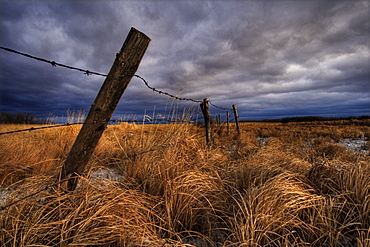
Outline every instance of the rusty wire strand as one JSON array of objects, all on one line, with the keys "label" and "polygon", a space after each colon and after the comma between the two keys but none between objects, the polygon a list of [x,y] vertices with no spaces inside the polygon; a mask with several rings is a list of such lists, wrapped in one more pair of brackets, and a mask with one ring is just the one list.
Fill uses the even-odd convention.
[{"label": "rusty wire strand", "polygon": [[208,101],[210,105],[211,105],[216,108],[223,110],[230,111],[228,110],[232,111],[232,109],[230,108],[226,108],[218,106],[214,104],[210,101]]},{"label": "rusty wire strand", "polygon": [[[101,76],[105,77],[108,75],[100,73],[87,70],[62,64],[54,61],[50,61],[46,59],[34,56],[24,53],[8,48],[0,46],[0,50],[1,49],[14,53],[34,59],[40,61],[45,62],[50,64],[54,67],[58,66],[63,67],[74,70],[80,71],[87,75],[92,75],[92,74]],[[159,94],[163,94],[178,100],[189,101],[191,101],[197,103],[202,103],[202,101],[200,100],[196,100],[189,98],[185,98],[176,96],[166,92],[158,90],[155,88],[150,86],[146,80],[141,76],[135,74],[134,76],[142,80],[147,87],[153,91],[159,93]],[[233,109],[225,108],[221,107],[214,104],[209,101],[210,104],[215,107],[222,110],[231,110]],[[0,135],[2,134],[4,133],[0,133]]]},{"label": "rusty wire strand", "polygon": [[82,123],[71,123],[73,124],[68,123],[67,124],[63,124],[48,126],[39,127],[35,128],[33,127],[26,129],[12,131],[0,133],[0,135],[10,134],[15,133],[28,131],[32,131],[36,130],[52,128],[68,126],[80,124],[84,124]]},{"label": "rusty wire strand", "polygon": [[[17,130],[5,132],[0,133],[0,135],[3,135],[17,133],[29,131],[29,132],[32,131],[36,130],[53,128],[69,126],[76,125],[85,124],[83,123],[69,123],[65,124],[61,124],[48,126],[38,127],[37,128],[33,127],[26,129]],[[152,119],[143,121],[137,120],[116,120],[113,119],[108,121],[115,123],[120,122],[128,122],[139,123],[146,122],[144,123],[162,122],[160,121],[175,123],[189,123],[193,121],[191,120],[178,120],[158,119]]]},{"label": "rusty wire strand", "polygon": [[[146,80],[142,77],[138,75],[133,75],[136,77],[142,80],[148,88],[160,94],[163,94],[176,99],[181,100],[191,101],[196,103],[200,103],[204,102],[200,100],[196,100],[189,98],[183,98],[172,95],[166,92],[161,91],[156,89],[156,88],[150,86]],[[212,104],[212,106],[222,110],[231,110],[233,109],[221,107],[214,104],[209,101],[208,101],[211,106]]]},{"label": "rusty wire strand", "polygon": [[147,120],[141,120],[110,120],[110,122],[117,122],[117,123],[121,122],[125,122],[130,123],[128,122],[135,123],[141,123],[145,122],[145,123],[162,122],[180,123],[189,123],[193,121],[191,120],[184,120],[180,119],[174,120],[158,118],[151,118]]},{"label": "rusty wire strand", "polygon": [[107,75],[100,73],[87,70],[62,64],[54,61],[50,61],[46,59],[42,58],[41,58],[24,53],[8,48],[0,46],[0,50],[1,49],[14,53],[28,57],[33,59],[51,64],[54,67],[58,66],[63,67],[74,70],[80,71],[87,75],[92,75],[92,74],[106,77]]},{"label": "rusty wire strand", "polygon": [[191,101],[197,103],[202,103],[202,101],[200,100],[196,100],[189,98],[183,98],[169,94],[169,93],[158,90],[153,87],[150,86],[146,80],[142,77],[138,75],[133,75],[136,77],[140,79],[144,82],[147,87],[155,92],[160,93],[158,94],[163,94],[176,99],[179,100]]}]

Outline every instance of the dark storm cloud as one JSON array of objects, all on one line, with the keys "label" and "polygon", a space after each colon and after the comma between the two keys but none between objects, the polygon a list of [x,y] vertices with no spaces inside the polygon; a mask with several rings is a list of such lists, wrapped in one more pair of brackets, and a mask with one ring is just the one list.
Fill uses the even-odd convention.
[{"label": "dark storm cloud", "polygon": [[[370,28],[369,1],[141,1],[7,1],[1,0],[0,45],[62,63],[107,74],[131,26],[147,34],[152,40],[137,73],[143,76],[154,87],[172,94],[199,100],[207,97],[218,106],[229,107],[236,103],[242,118],[258,118],[283,117],[297,115],[361,115],[370,113],[369,86],[370,71],[369,36]],[[26,111],[39,115],[46,115],[50,112],[63,115],[68,109],[88,109],[104,79],[61,68],[53,68],[47,64],[1,51],[1,111]],[[174,102],[147,89],[141,80],[134,78],[125,93],[115,114],[135,113],[140,114],[155,107],[159,111]],[[215,113],[223,113],[218,108],[210,108]],[[187,101],[179,104],[188,106]]]}]

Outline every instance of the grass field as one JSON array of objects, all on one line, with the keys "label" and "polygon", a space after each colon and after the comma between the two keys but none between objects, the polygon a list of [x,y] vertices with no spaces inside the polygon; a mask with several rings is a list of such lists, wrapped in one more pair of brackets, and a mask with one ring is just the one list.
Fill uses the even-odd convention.
[{"label": "grass field", "polygon": [[[354,121],[286,123],[241,123],[242,132],[238,135],[233,124],[229,135],[225,126],[213,126],[214,144],[209,148],[205,143],[204,128],[188,124],[146,125],[125,124],[109,126],[96,149],[85,174],[80,177],[78,187],[75,192],[65,193],[52,186],[81,126],[72,126],[18,133],[0,136],[0,169],[1,205],[8,205],[0,211],[0,243],[4,246],[331,246],[370,246],[370,157],[364,153],[369,150],[370,120]],[[347,149],[338,144],[343,138],[361,138],[365,140],[362,153]],[[0,125],[0,132],[33,127],[22,125]]]}]

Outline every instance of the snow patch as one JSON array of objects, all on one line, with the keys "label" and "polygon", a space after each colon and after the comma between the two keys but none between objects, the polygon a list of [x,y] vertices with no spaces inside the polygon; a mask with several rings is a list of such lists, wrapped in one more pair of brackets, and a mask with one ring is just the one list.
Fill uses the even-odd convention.
[{"label": "snow patch", "polygon": [[[98,184],[103,186],[105,185],[104,181],[111,181],[119,183],[124,181],[124,177],[121,175],[116,171],[111,169],[101,168],[91,173],[89,177],[89,181],[94,183],[98,183]],[[6,206],[6,202],[8,198],[10,193],[14,191],[14,190],[9,189],[0,187],[0,207],[4,207]],[[24,195],[27,196],[27,194],[25,191]],[[79,188],[79,185],[76,187]]]},{"label": "snow patch", "polygon": [[267,144],[269,137],[260,136],[257,138],[259,143],[263,146],[265,146]]},{"label": "snow patch", "polygon": [[125,178],[116,171],[115,170],[102,168],[90,174],[89,179],[92,182],[101,182],[104,180],[108,180],[116,182],[123,182]]},{"label": "snow patch", "polygon": [[348,150],[352,151],[356,151],[366,155],[369,155],[369,144],[365,137],[358,139],[351,138],[347,138],[341,139],[338,143],[338,145],[340,145],[344,147]]},{"label": "snow patch", "polygon": [[5,206],[5,202],[10,191],[9,190],[4,188],[0,188],[0,207],[1,207]]}]

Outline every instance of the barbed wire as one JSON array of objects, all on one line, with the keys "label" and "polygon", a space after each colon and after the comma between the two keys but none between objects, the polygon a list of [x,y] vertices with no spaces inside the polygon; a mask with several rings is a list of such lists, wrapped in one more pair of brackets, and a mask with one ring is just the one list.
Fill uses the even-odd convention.
[{"label": "barbed wire", "polygon": [[230,111],[234,110],[233,109],[229,108],[226,108],[218,106],[214,104],[210,101],[208,101],[210,105],[211,105],[216,108],[223,110]]},{"label": "barbed wire", "polygon": [[[50,61],[46,59],[38,57],[32,55],[17,51],[16,50],[0,46],[0,50],[1,49],[14,53],[34,59],[40,61],[45,62],[50,64],[54,67],[58,66],[63,67],[74,70],[80,71],[87,75],[92,75],[92,74],[101,76],[105,77],[108,75],[100,73],[67,65],[55,62],[56,61]],[[179,100],[187,101],[191,101],[197,103],[202,103],[202,100],[196,100],[189,98],[179,97],[166,92],[162,91],[150,86],[147,81],[142,76],[138,75],[135,74],[134,76],[142,80],[147,87],[153,91],[159,93],[159,94],[163,94],[172,98]],[[231,109],[218,106],[209,101],[210,105],[219,109],[224,110],[233,110]]]},{"label": "barbed wire", "polygon": [[169,93],[158,90],[155,88],[150,86],[146,80],[142,77],[138,75],[133,75],[136,77],[140,79],[144,82],[147,87],[155,92],[160,93],[158,94],[163,94],[176,99],[178,100],[191,101],[197,103],[202,103],[202,101],[200,100],[196,100],[189,98],[184,98],[169,94]]},{"label": "barbed wire", "polygon": [[[118,122],[137,123],[150,123],[161,122],[182,123],[187,123],[194,122],[191,120],[185,120],[177,119],[179,120],[161,119],[157,119],[143,120],[145,121],[139,120],[117,120],[111,119],[113,120],[109,120],[109,122],[114,122],[114,123]],[[11,131],[5,132],[0,133],[0,135],[3,135],[17,133],[21,132],[32,131],[36,130],[53,128],[69,126],[76,125],[80,125],[85,123],[68,123],[66,124],[61,124],[48,126],[38,127],[33,127],[25,129]]]},{"label": "barbed wire", "polygon": [[[201,103],[204,101],[200,100],[196,100],[189,98],[183,98],[169,94],[169,93],[158,90],[155,88],[150,86],[146,80],[142,77],[139,75],[133,75],[136,77],[142,80],[148,88],[160,94],[163,94],[176,99],[181,100],[191,101],[197,103]],[[212,106],[222,110],[233,110],[230,108],[226,108],[218,106],[214,104],[210,101],[208,101],[211,106],[212,104]]]},{"label": "barbed wire", "polygon": [[10,131],[1,133],[0,134],[1,135],[16,133],[20,132],[31,131],[43,129],[53,128],[60,127],[75,125],[84,124],[82,123],[69,123],[65,124],[61,124],[48,126],[39,127],[35,128],[33,127],[26,129]]},{"label": "barbed wire", "polygon": [[[196,100],[189,98],[183,98],[169,94],[169,93],[158,90],[155,88],[150,86],[146,80],[142,77],[139,75],[133,75],[136,77],[142,80],[148,88],[160,94],[163,94],[176,99],[181,100],[191,101],[197,103],[201,103],[204,101],[200,100]],[[233,110],[230,108],[226,108],[218,106],[212,103],[210,102],[212,101],[208,101],[210,105],[214,106],[215,107],[222,110]]]},{"label": "barbed wire", "polygon": [[192,120],[188,120],[176,119],[178,120],[164,119],[160,118],[158,119],[156,118],[152,119],[153,118],[142,121],[144,120],[110,120],[110,122],[119,122],[136,123],[148,123],[163,122],[180,123],[189,123],[194,121]]},{"label": "barbed wire", "polygon": [[56,61],[50,61],[46,59],[34,56],[24,53],[8,48],[0,46],[0,50],[1,49],[14,53],[28,57],[36,60],[48,63],[52,65],[52,67],[54,67],[58,66],[63,67],[74,70],[80,71],[87,75],[92,75],[92,74],[106,77],[107,75],[100,73],[91,71],[84,69],[79,68],[63,64],[55,62]]}]

